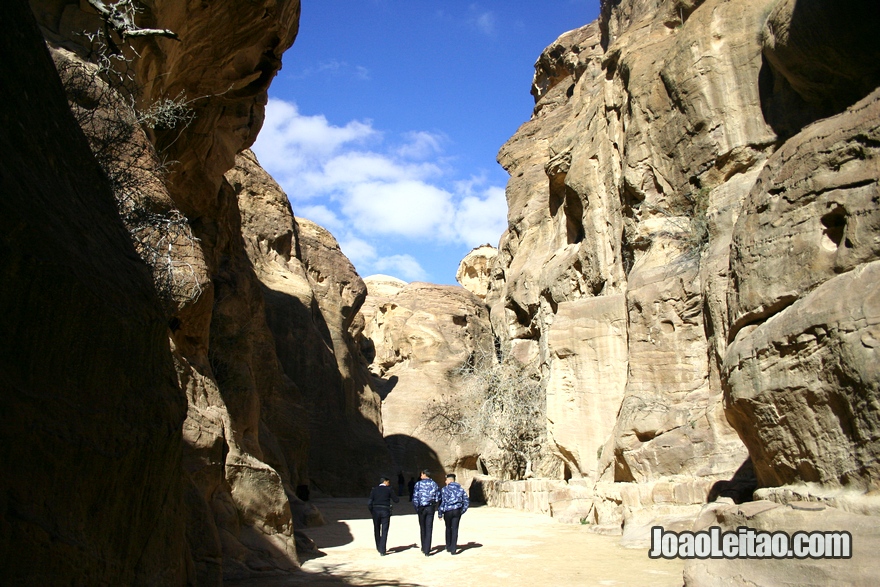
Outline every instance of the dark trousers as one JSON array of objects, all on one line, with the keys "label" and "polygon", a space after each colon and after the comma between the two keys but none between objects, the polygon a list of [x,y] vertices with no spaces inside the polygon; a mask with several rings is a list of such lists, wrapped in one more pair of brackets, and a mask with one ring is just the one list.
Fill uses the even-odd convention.
[{"label": "dark trousers", "polygon": [[388,529],[389,531],[391,513],[390,509],[379,507],[373,507],[372,514],[374,529],[374,535],[377,551],[384,556],[386,552]]},{"label": "dark trousers", "polygon": [[461,509],[454,509],[444,513],[444,518],[446,526],[446,550],[451,553],[455,554],[457,550],[458,531],[460,520],[462,514]]},{"label": "dark trousers", "polygon": [[420,529],[420,540],[422,552],[426,554],[430,553],[431,547],[432,537],[433,521],[435,513],[435,508],[431,506],[423,506],[418,508],[417,512]]}]

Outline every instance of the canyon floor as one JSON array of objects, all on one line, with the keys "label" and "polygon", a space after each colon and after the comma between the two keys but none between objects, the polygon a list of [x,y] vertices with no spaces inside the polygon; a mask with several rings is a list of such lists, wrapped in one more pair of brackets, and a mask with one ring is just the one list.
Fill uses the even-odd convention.
[{"label": "canyon floor", "polygon": [[682,585],[683,561],[650,560],[646,550],[619,547],[619,538],[592,534],[585,526],[560,524],[549,517],[500,508],[472,507],[462,518],[459,536],[460,553],[454,556],[443,550],[445,529],[442,521],[434,520],[434,551],[430,557],[423,557],[417,544],[419,533],[417,517],[404,496],[391,520],[387,555],[382,557],[376,551],[372,534],[372,523],[366,508],[366,499],[315,499],[327,522],[325,526],[306,530],[324,556],[304,557],[301,572],[290,576],[230,583],[237,587],[335,586],[446,587],[453,585],[488,587],[507,587],[549,585],[556,587],[591,586],[640,587],[678,587]]}]

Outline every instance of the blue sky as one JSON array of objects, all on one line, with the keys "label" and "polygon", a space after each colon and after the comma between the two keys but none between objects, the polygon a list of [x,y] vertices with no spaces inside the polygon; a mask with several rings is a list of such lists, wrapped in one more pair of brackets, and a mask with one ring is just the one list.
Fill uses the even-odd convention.
[{"label": "blue sky", "polygon": [[362,276],[383,273],[408,281],[454,284],[459,261],[474,247],[488,242],[496,246],[506,226],[505,171],[494,161],[499,149],[530,116],[534,101],[529,91],[535,62],[541,51],[563,33],[591,22],[598,16],[598,0],[486,0],[479,2],[400,0],[303,0],[299,37],[284,55],[282,70],[270,88],[265,124],[253,149],[261,163],[283,187],[297,216],[308,218],[330,230]]}]

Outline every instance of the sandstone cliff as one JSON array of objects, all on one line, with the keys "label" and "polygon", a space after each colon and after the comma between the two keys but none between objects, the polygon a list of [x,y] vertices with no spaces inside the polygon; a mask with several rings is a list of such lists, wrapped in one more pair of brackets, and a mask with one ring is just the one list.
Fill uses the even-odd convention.
[{"label": "sandstone cliff", "polygon": [[[308,220],[295,219],[286,195],[258,163],[252,152],[246,151],[236,158],[236,167],[225,175],[237,195],[242,215],[242,231],[248,256],[260,281],[268,322],[282,369],[295,387],[295,393],[278,395],[264,410],[267,418],[280,419],[271,427],[280,443],[287,447],[287,461],[301,463],[300,484],[309,484],[317,491],[332,495],[356,495],[374,483],[377,473],[391,470],[388,449],[383,441],[379,397],[373,389],[371,377],[356,341],[361,325],[359,311],[367,295],[367,288],[330,233]],[[309,431],[307,447],[296,435],[303,429]],[[303,448],[308,448],[308,460],[303,462],[301,457]]]},{"label": "sandstone cliff", "polygon": [[[65,320],[44,309],[67,298],[44,291],[33,310],[12,311],[21,290],[10,287],[4,309],[21,321],[55,322],[51,333],[37,329],[22,338],[27,349],[14,370],[32,374],[12,387],[23,398],[37,398],[58,386],[57,401],[93,386],[70,418],[68,432],[50,432],[67,419],[21,400],[20,426],[46,435],[13,446],[43,446],[33,459],[21,453],[16,460],[47,465],[46,471],[15,471],[16,488],[4,487],[2,504],[18,504],[2,525],[35,536],[36,544],[4,540],[4,560],[20,564],[15,572],[45,568],[46,576],[109,584],[222,584],[224,578],[292,571],[298,567],[296,549],[311,546],[295,528],[321,516],[294,495],[302,486],[334,493],[360,491],[388,462],[375,395],[348,329],[367,290],[328,235],[314,226],[297,227],[284,196],[246,153],[235,170],[236,156],[252,143],[260,127],[269,84],[296,34],[299,15],[298,0],[253,4],[144,1],[137,26],[173,30],[178,40],[156,35],[104,43],[120,76],[87,64],[87,57],[101,54],[100,39],[82,33],[105,30],[103,21],[88,2],[30,2],[61,74],[69,101],[94,150],[109,135],[116,141],[109,172],[114,196],[109,197],[97,171],[70,182],[93,190],[98,212],[50,208],[45,245],[28,253],[41,272],[53,272],[45,260],[61,255],[89,285],[80,297],[59,270],[56,280],[74,308]],[[3,138],[10,165],[4,181],[30,168],[21,157],[52,136],[33,117],[15,117],[26,138]],[[25,81],[23,96],[60,89],[56,72],[37,68],[29,75],[4,70],[4,80]],[[15,513],[29,501],[19,495],[29,485],[46,486],[48,512]],[[184,107],[186,117],[135,124],[140,115],[170,101]],[[131,240],[107,241],[119,225],[113,197],[138,251],[154,274],[133,254]],[[95,165],[80,132],[78,145],[66,147],[84,171]],[[24,3],[18,2],[6,22],[34,23]],[[39,337],[49,349],[81,349],[70,356],[48,351],[40,365],[35,354]],[[8,283],[31,280],[15,262]],[[30,203],[3,217],[18,226]],[[18,523],[19,517],[44,528],[43,539]],[[59,458],[77,471],[72,477],[50,463]],[[26,54],[9,64],[26,68],[38,58]],[[104,301],[95,307],[87,291]],[[103,402],[114,407],[102,417]]]},{"label": "sandstone cliff", "polygon": [[[647,521],[639,509],[652,505],[655,515],[695,514],[704,501],[724,494],[736,500],[749,499],[756,484],[764,498],[822,500],[860,513],[877,510],[870,497],[854,497],[876,487],[878,457],[877,290],[878,230],[877,101],[880,70],[870,32],[880,19],[876,6],[865,1],[845,10],[823,1],[753,0],[748,2],[625,0],[603,2],[599,20],[561,37],[538,58],[532,92],[536,100],[533,116],[499,152],[499,162],[512,174],[507,189],[510,229],[502,236],[487,297],[494,332],[522,360],[536,359],[547,386],[547,422],[552,451],[565,465],[566,484],[532,485],[532,499],[515,488],[498,489],[500,501],[603,524],[624,524],[624,538]],[[724,573],[693,573],[708,582]]]},{"label": "sandstone cliff", "polygon": [[0,449],[5,465],[0,480],[0,582],[6,585],[98,584],[111,585],[184,585],[192,573],[188,562],[186,498],[192,494],[181,470],[181,426],[186,413],[185,397],[177,386],[162,305],[153,290],[149,269],[140,261],[115,208],[111,189],[72,116],[53,64],[27,3],[16,0],[0,5],[0,19],[10,27],[1,40],[0,78],[13,87],[0,110],[0,317],[0,405]]},{"label": "sandstone cliff", "polygon": [[[880,55],[871,33],[880,23],[875,5],[859,1],[844,10],[824,0],[607,0],[596,22],[562,36],[538,58],[532,91],[537,103],[532,117],[501,150],[499,160],[509,172],[509,227],[497,249],[482,246],[462,262],[459,288],[359,277],[329,232],[295,217],[283,193],[246,150],[259,130],[269,82],[297,31],[298,0],[238,4],[146,1],[140,24],[173,29],[181,39],[135,39],[136,53],[124,53],[139,84],[133,95],[139,108],[184,95],[194,117],[186,125],[137,130],[128,142],[145,165],[139,204],[180,229],[169,242],[154,226],[140,236],[149,244],[172,242],[162,295],[114,209],[113,192],[73,122],[35,21],[22,0],[2,4],[3,21],[18,23],[3,37],[2,79],[16,82],[2,115],[1,305],[4,340],[0,357],[5,473],[0,481],[0,576],[16,584],[84,583],[150,585],[220,585],[225,578],[295,570],[297,549],[311,546],[295,529],[321,516],[294,495],[303,486],[334,495],[358,492],[378,473],[437,466],[474,478],[490,503],[533,509],[642,541],[654,522],[676,530],[711,524],[800,529],[853,527],[860,544],[876,544],[878,452],[878,331]],[[534,479],[511,484],[492,481],[491,447],[479,438],[443,439],[423,429],[422,406],[458,390],[454,373],[478,354],[495,354],[496,346],[534,369],[546,388],[547,459]],[[103,27],[87,2],[32,0],[31,7],[59,70],[82,62],[90,51],[79,32]],[[822,561],[790,576],[783,561],[762,567],[759,581],[820,582],[827,578],[871,582],[857,570],[843,576]],[[685,573],[689,584],[748,584],[752,567],[695,560]],[[91,108],[89,95],[68,96],[74,110]],[[162,175],[159,158],[176,162]]]},{"label": "sandstone cliff", "polygon": [[469,358],[480,353],[493,353],[493,341],[486,308],[479,298],[462,287],[403,282],[386,276],[373,276],[365,279],[369,293],[361,313],[364,322],[361,343],[382,400],[382,417],[385,438],[392,456],[395,472],[418,478],[418,471],[427,467],[440,476],[444,471],[462,474],[462,482],[467,482],[478,470],[478,457],[485,453],[482,441],[472,436],[449,437],[426,428],[423,414],[433,401],[458,394],[460,383],[455,373]]}]

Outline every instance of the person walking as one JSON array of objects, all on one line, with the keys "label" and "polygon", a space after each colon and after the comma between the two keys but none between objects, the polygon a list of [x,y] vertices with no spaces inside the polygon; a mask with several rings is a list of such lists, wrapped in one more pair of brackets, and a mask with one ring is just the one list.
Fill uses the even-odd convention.
[{"label": "person walking", "polygon": [[441,499],[438,511],[438,518],[445,519],[446,531],[446,550],[453,555],[458,554],[457,545],[459,524],[461,516],[467,511],[469,504],[469,497],[461,485],[457,483],[455,474],[446,474],[445,486],[441,492]]},{"label": "person walking", "polygon": [[441,493],[439,487],[430,477],[430,471],[426,469],[421,471],[419,481],[415,482],[411,498],[419,520],[421,550],[425,556],[430,556],[432,538],[433,518],[437,504],[441,501]]},{"label": "person walking", "polygon": [[387,536],[390,525],[390,520],[392,508],[392,501],[398,504],[399,498],[395,493],[390,486],[390,478],[383,476],[380,480],[380,484],[372,489],[368,503],[368,507],[373,519],[374,533],[376,548],[380,555],[386,556]]}]

